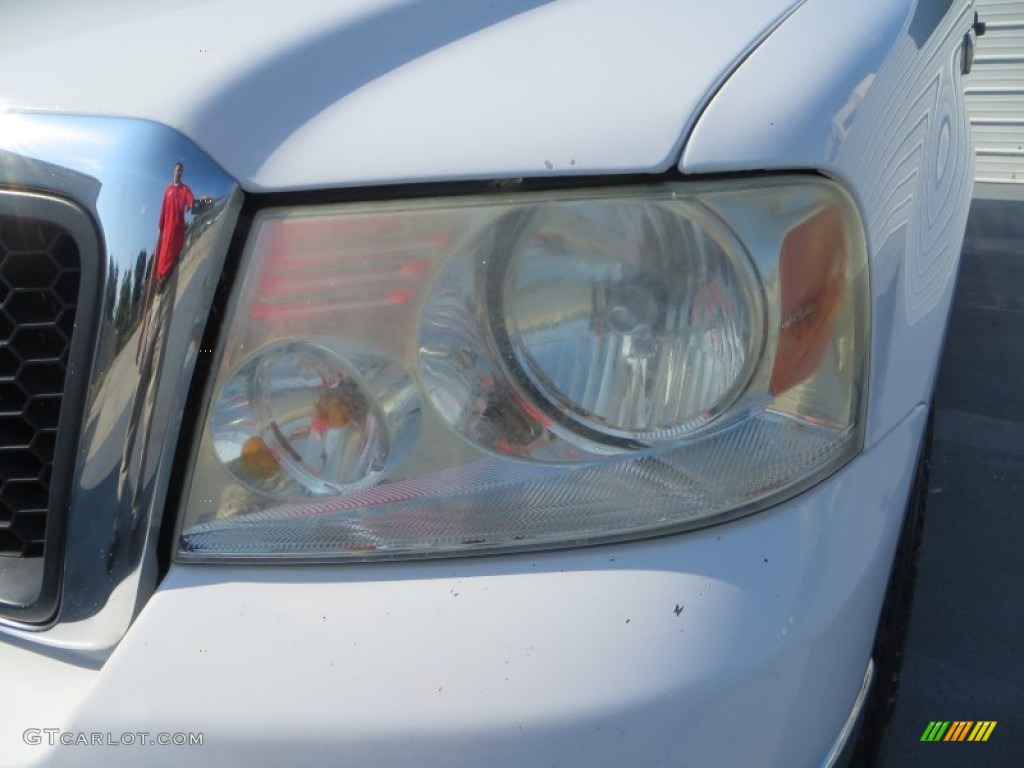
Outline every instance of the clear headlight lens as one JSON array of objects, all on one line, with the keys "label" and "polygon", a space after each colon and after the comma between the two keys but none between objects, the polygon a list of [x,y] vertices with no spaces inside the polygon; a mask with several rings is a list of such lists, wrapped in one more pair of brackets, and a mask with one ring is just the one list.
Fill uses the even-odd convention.
[{"label": "clear headlight lens", "polygon": [[754,511],[797,492],[831,473],[859,450],[866,369],[868,294],[865,250],[856,209],[836,185],[814,178],[612,189],[272,210],[259,215],[248,245],[195,454],[178,555],[184,559],[281,557],[306,559],[414,556],[569,545],[675,531]]}]

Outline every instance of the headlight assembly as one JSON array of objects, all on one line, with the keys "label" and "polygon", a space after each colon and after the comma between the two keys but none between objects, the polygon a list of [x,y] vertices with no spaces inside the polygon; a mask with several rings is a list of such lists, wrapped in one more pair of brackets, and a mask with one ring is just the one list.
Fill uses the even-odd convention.
[{"label": "headlight assembly", "polygon": [[868,285],[863,231],[851,200],[832,183],[810,177],[767,181],[688,184],[271,210],[258,216],[243,258],[241,281],[233,297],[194,455],[179,548],[179,559],[371,559],[564,546],[674,532],[752,512],[795,494],[834,471],[860,450],[867,364]]}]

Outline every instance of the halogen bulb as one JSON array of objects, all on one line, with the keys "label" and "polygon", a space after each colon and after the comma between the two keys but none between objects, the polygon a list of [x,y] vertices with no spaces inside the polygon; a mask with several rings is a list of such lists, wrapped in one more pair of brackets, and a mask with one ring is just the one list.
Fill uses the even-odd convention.
[{"label": "halogen bulb", "polygon": [[635,283],[627,283],[607,289],[610,306],[605,314],[607,327],[612,331],[624,334],[634,334],[651,329],[656,321],[658,309],[658,301],[654,291]]},{"label": "halogen bulb", "polygon": [[322,343],[296,342],[269,347],[241,366],[228,380],[213,406],[213,449],[225,468],[241,483],[264,494],[283,499],[351,493],[376,482],[394,465],[418,425],[419,407],[412,381],[394,362],[373,354],[340,354]]}]

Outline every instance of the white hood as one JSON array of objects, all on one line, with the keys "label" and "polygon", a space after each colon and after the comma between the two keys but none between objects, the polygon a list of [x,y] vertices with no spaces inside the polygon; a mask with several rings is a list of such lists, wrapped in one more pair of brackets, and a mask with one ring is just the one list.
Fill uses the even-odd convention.
[{"label": "white hood", "polygon": [[106,2],[7,0],[0,12],[0,98],[11,108],[141,117],[164,123],[191,137],[247,189],[255,191],[450,180],[574,174],[660,172],[676,165],[683,141],[703,104],[736,64],[801,0],[558,0],[352,0],[342,3],[302,0],[263,3],[241,0]]}]

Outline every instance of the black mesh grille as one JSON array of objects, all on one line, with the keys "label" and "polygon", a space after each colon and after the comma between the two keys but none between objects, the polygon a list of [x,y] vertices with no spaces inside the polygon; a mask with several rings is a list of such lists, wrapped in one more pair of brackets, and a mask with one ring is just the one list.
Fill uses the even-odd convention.
[{"label": "black mesh grille", "polygon": [[57,433],[80,281],[80,258],[74,240],[62,229],[52,224],[0,215],[0,556],[35,557],[42,556]]}]

